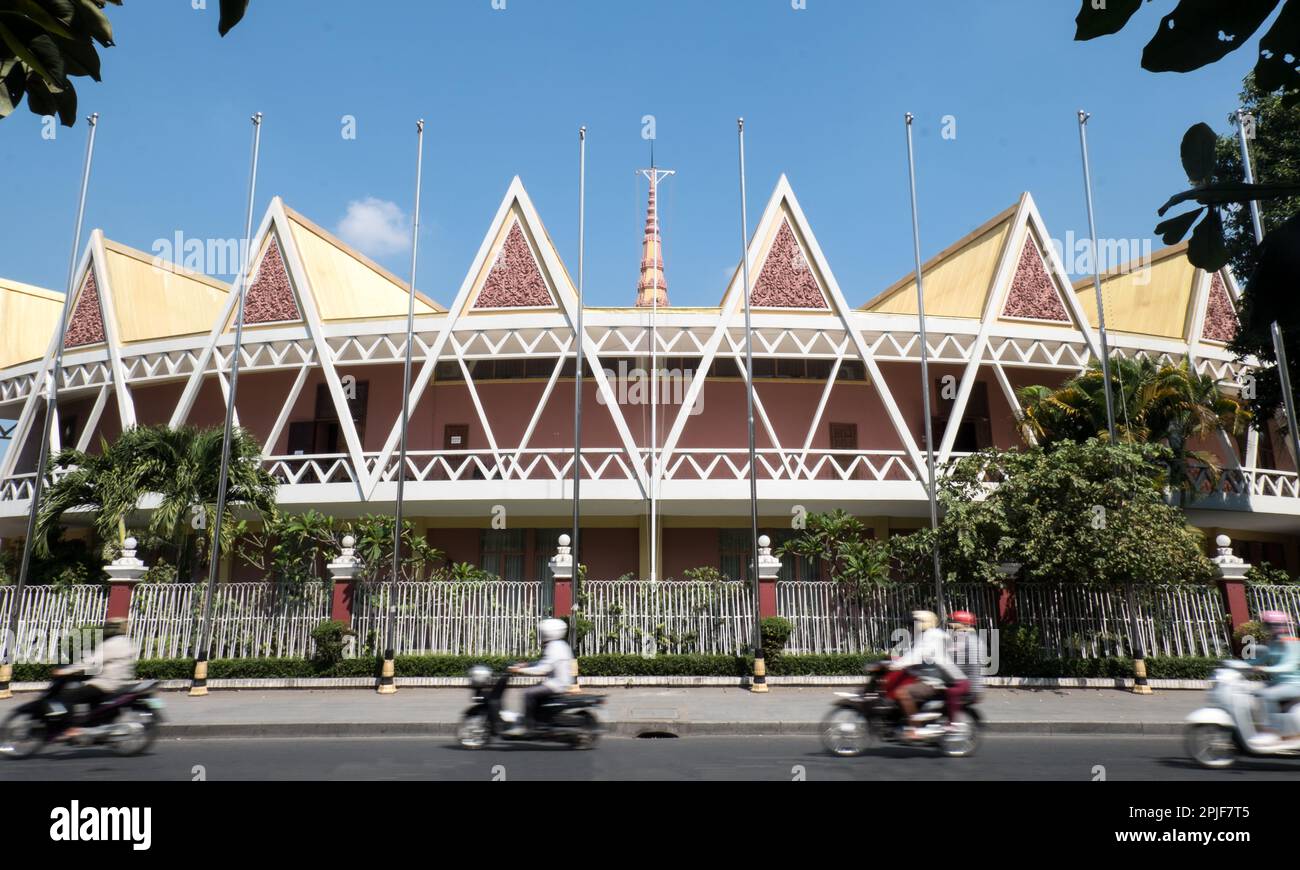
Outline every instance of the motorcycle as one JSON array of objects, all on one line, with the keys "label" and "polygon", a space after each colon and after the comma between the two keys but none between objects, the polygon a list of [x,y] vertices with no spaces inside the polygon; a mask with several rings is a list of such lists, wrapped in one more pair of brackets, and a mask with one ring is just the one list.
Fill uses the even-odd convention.
[{"label": "motorcycle", "polygon": [[470,667],[468,674],[473,702],[463,715],[457,730],[457,740],[464,749],[483,749],[495,738],[510,741],[542,741],[565,742],[577,749],[591,749],[603,730],[593,708],[605,703],[605,697],[584,693],[567,693],[553,695],[538,706],[534,727],[527,732],[518,730],[521,715],[503,708],[503,697],[512,675],[508,670],[496,675],[484,664]]},{"label": "motorcycle", "polygon": [[[1254,668],[1246,662],[1230,659],[1222,662],[1220,667],[1214,671],[1207,705],[1192,712],[1186,718],[1185,747],[1189,755],[1204,768],[1220,769],[1232,766],[1240,755],[1264,757],[1300,757],[1300,738],[1284,739],[1275,734],[1259,731],[1253,713],[1261,704],[1260,693],[1266,684],[1262,681],[1248,679]],[[1287,734],[1300,734],[1300,704],[1290,704],[1284,714],[1287,720],[1284,729]],[[1272,725],[1272,710],[1264,710],[1264,714]]]},{"label": "motorcycle", "polygon": [[79,718],[59,700],[58,695],[66,684],[84,679],[83,672],[72,670],[57,673],[41,696],[14,709],[0,724],[0,755],[12,759],[22,759],[33,755],[46,745],[58,741],[74,725],[82,730],[67,739],[67,745],[78,746],[106,745],[119,756],[133,756],[145,752],[155,740],[162,720],[163,701],[153,696],[158,680],[139,681],[105,698]]},{"label": "motorcycle", "polygon": [[822,723],[822,739],[825,749],[832,754],[843,757],[858,757],[878,742],[915,746],[920,745],[935,746],[947,757],[966,757],[975,753],[980,740],[983,723],[974,698],[968,694],[962,699],[955,721],[948,721],[944,696],[942,692],[922,704],[916,717],[918,737],[906,737],[907,719],[894,694],[909,683],[919,679],[938,681],[927,675],[906,670],[892,671],[885,661],[868,666],[865,687],[858,693],[837,692],[838,699]]}]

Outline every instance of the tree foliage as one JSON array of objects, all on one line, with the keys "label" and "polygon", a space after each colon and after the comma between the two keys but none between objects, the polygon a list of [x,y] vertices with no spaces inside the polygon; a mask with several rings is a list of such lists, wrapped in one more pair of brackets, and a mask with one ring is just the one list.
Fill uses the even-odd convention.
[{"label": "tree foliage", "polygon": [[[1185,491],[1193,492],[1199,470],[1209,471],[1211,482],[1217,479],[1219,464],[1215,453],[1195,447],[1215,436],[1220,429],[1233,437],[1243,432],[1252,417],[1241,401],[1221,391],[1212,377],[1194,372],[1186,361],[1160,364],[1149,359],[1112,359],[1111,363],[1117,439],[1123,443],[1164,445],[1169,449],[1171,482]],[[1109,439],[1105,400],[1106,392],[1100,364],[1094,362],[1087,371],[1066,381],[1061,387],[1029,386],[1017,391],[1022,410],[1021,427],[1025,438],[1046,446],[1065,441],[1082,442],[1092,438]]]},{"label": "tree foliage", "polygon": [[[0,120],[9,115],[26,97],[29,109],[37,115],[58,116],[63,126],[74,126],[77,115],[77,94],[72,78],[88,77],[99,83],[101,79],[101,64],[96,44],[105,48],[114,46],[113,27],[105,11],[108,3],[121,7],[123,0],[0,0]],[[241,20],[250,0],[220,0],[219,34],[223,36]]]},{"label": "tree foliage", "polygon": [[890,551],[887,543],[869,538],[861,521],[840,508],[827,513],[811,513],[807,515],[805,529],[781,545],[777,552],[809,559],[827,566],[830,579],[852,592],[858,593],[890,583]]}]

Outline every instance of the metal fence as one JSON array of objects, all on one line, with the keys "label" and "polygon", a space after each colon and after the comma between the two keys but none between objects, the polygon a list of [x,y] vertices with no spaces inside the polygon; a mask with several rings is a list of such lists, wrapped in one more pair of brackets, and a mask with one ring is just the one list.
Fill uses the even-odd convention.
[{"label": "metal fence", "polygon": [[1294,623],[1300,623],[1300,586],[1252,585],[1247,585],[1246,589],[1249,611],[1256,619],[1261,612],[1269,610],[1278,610],[1288,613]]},{"label": "metal fence", "polygon": [[551,610],[550,584],[532,581],[411,582],[359,584],[353,601],[353,624],[360,653],[383,653],[386,640],[386,617],[392,592],[394,627],[394,650],[396,654],[435,653],[494,655],[521,655],[537,648],[535,624]]},{"label": "metal fence", "polygon": [[[783,581],[777,583],[777,613],[792,623],[794,630],[786,648],[791,653],[864,653],[885,651],[898,643],[895,631],[912,629],[911,612],[918,609],[936,610],[934,587],[924,584],[895,586],[850,592],[836,582],[820,581],[813,582]],[[949,611],[964,609],[976,614],[979,629],[991,629],[997,626],[997,590],[984,584],[953,584],[945,587],[945,600]]]},{"label": "metal fence", "polygon": [[[1019,625],[1036,628],[1045,651],[1059,657],[1095,658],[1108,656],[1131,655],[1135,646],[1129,605],[1130,597],[1125,592],[1077,587],[1021,584],[1016,591],[1016,605]],[[1136,606],[1138,626],[1147,656],[1222,656],[1230,651],[1228,625],[1218,590],[1208,586],[1135,587],[1131,599]]]},{"label": "metal fence", "polygon": [[[331,615],[330,584],[314,581],[292,586],[265,582],[220,583],[214,592],[209,658],[307,657],[313,653],[312,630]],[[139,584],[132,592],[130,608],[130,635],[139,647],[141,658],[169,658],[193,655],[206,584],[168,583],[164,584]]]},{"label": "metal fence", "polygon": [[[106,615],[108,596],[106,587],[95,585],[76,585],[67,587],[45,586],[27,586],[19,607],[15,661],[42,663],[72,663],[93,645],[92,637],[83,637],[82,630],[91,632],[101,630]],[[14,601],[14,587],[0,587],[0,656],[7,656],[7,630]]]},{"label": "metal fence", "polygon": [[580,614],[592,624],[580,641],[578,652],[582,654],[618,653],[651,655],[662,653],[734,654],[751,644],[754,624],[753,590],[749,584],[740,582],[610,580],[586,582],[581,587]]}]

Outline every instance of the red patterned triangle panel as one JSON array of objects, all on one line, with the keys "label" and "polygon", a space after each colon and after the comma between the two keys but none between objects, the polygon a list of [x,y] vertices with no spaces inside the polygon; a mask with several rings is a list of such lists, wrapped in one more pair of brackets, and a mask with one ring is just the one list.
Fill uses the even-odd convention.
[{"label": "red patterned triangle panel", "polygon": [[1216,272],[1212,279],[1201,338],[1205,340],[1227,343],[1234,339],[1238,328],[1237,316],[1225,283],[1221,274]]},{"label": "red patterned triangle panel", "polygon": [[1031,238],[1027,237],[1024,244],[1017,267],[1002,313],[1002,317],[1021,318],[1070,323],[1070,318],[1059,293],[1056,283],[1049,274],[1036,244]]},{"label": "red patterned triangle panel", "polygon": [[552,306],[554,302],[518,221],[514,221],[472,308],[480,309]]},{"label": "red patterned triangle panel", "polygon": [[93,270],[87,272],[83,288],[66,331],[64,345],[65,349],[78,347],[105,342],[106,338],[102,309]]},{"label": "red patterned triangle panel", "polygon": [[244,321],[247,325],[301,320],[301,316],[278,245],[278,240],[273,237],[245,298]]},{"label": "red patterned triangle panel", "polygon": [[800,247],[788,220],[784,220],[763,264],[751,294],[751,305],[759,307],[828,309],[828,305],[809,263]]}]

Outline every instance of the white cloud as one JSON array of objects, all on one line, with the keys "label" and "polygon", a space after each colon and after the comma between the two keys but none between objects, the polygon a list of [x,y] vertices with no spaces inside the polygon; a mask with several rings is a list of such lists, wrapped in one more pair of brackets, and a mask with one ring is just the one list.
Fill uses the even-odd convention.
[{"label": "white cloud", "polygon": [[367,255],[377,257],[383,257],[407,250],[410,245],[410,218],[395,203],[368,196],[362,200],[349,202],[346,215],[335,228],[340,237]]}]

